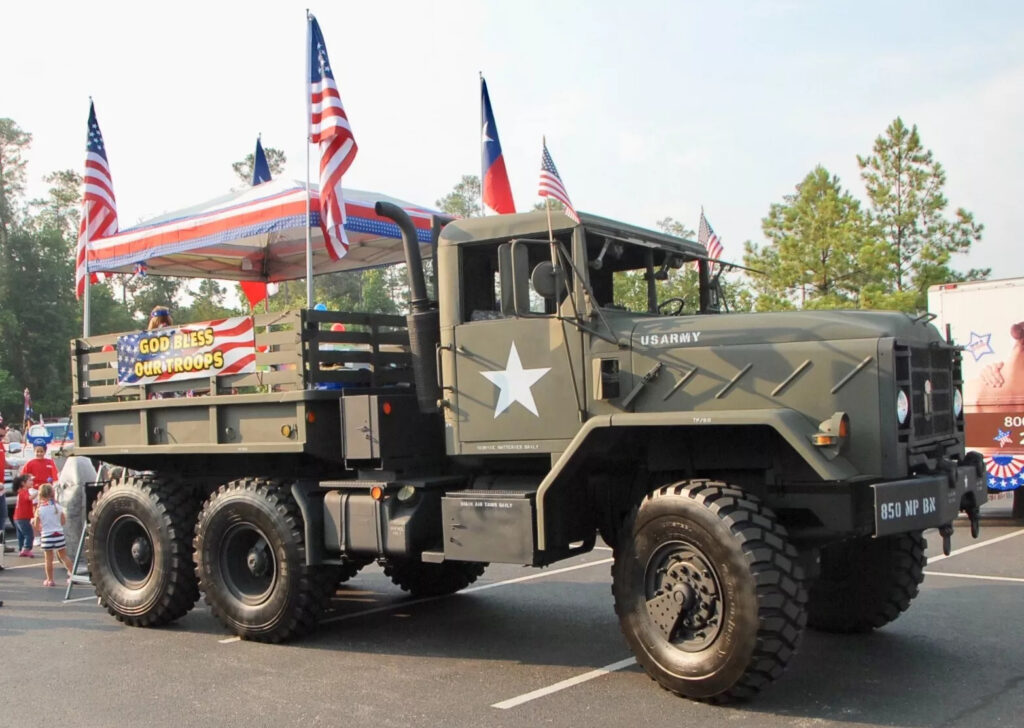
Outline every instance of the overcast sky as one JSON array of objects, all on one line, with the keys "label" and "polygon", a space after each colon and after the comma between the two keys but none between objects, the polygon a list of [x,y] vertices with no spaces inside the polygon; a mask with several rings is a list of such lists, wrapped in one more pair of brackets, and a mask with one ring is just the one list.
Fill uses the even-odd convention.
[{"label": "overcast sky", "polygon": [[[534,204],[543,134],[577,208],[648,227],[670,215],[696,229],[701,204],[725,246],[725,257],[740,259],[743,240],[762,240],[760,219],[818,163],[839,175],[844,186],[864,198],[856,157],[870,152],[873,141],[897,115],[918,126],[923,142],[947,169],[950,207],[964,206],[985,225],[984,240],[961,266],[992,266],[994,278],[1024,275],[1020,232],[1024,227],[1019,177],[1024,166],[1024,6],[1011,2],[612,2],[601,0],[582,2],[359,2],[338,0],[309,7],[321,23],[335,75],[360,149],[345,184],[431,206],[465,174],[480,174],[478,70],[486,76],[517,208],[526,210]],[[265,144],[286,152],[289,177],[305,178],[305,1],[120,3],[94,2],[7,3],[0,47],[0,117],[9,117],[34,136],[29,161],[30,193],[44,194],[43,175],[55,169],[83,167],[89,95],[93,97],[108,151],[122,227],[223,194],[237,184],[230,165],[252,151],[259,132]]]}]

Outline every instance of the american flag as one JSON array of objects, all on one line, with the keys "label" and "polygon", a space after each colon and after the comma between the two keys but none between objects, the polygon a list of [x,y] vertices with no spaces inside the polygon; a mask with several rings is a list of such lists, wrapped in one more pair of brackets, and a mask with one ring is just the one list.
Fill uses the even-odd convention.
[{"label": "american flag", "polygon": [[[87,149],[83,187],[82,210],[76,256],[76,297],[81,298],[85,289],[86,255],[89,242],[118,233],[118,222],[115,198],[102,135],[96,117],[94,106],[91,101],[88,124]],[[93,273],[89,282],[95,283],[104,280],[103,274]]]},{"label": "american flag", "polygon": [[578,224],[580,220],[570,200],[556,167],[544,141],[543,143],[542,162],[538,194],[542,197],[552,197],[565,205],[565,214]]},{"label": "american flag", "polygon": [[[255,350],[253,321],[251,317],[234,317],[174,328],[162,328],[119,336],[116,344],[118,383],[123,385],[194,379],[214,375],[228,375],[255,371]],[[154,352],[140,352],[140,342],[159,339],[166,336],[171,344],[165,352],[155,343],[144,348],[158,350]],[[223,361],[218,368],[212,361],[208,364],[207,354],[212,356],[219,351]],[[207,329],[212,330],[212,343],[200,343],[209,341]]]},{"label": "american flag", "polygon": [[702,209],[699,223],[698,234],[698,242],[705,247],[709,258],[719,260],[723,254],[724,250],[720,240],[711,227],[706,218]]},{"label": "american flag", "polygon": [[341,186],[342,177],[353,161],[358,149],[332,73],[323,36],[314,16],[309,15],[310,45],[310,82],[311,116],[310,141],[320,145],[320,223],[330,257],[335,260],[342,258],[348,251],[348,240],[345,231],[344,199]]}]

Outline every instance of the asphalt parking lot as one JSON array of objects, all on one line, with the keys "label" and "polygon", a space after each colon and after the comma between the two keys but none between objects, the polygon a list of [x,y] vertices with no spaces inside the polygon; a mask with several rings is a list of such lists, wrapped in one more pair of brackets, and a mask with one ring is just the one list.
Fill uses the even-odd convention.
[{"label": "asphalt parking lot", "polygon": [[928,577],[910,610],[894,623],[868,636],[835,636],[808,631],[786,675],[751,703],[720,708],[681,700],[661,690],[633,664],[613,612],[610,591],[610,550],[602,549],[543,570],[495,565],[472,588],[449,598],[415,600],[405,596],[372,566],[340,589],[319,631],[299,642],[282,646],[243,642],[226,634],[202,603],[172,627],[148,630],[123,627],[98,606],[89,586],[75,586],[67,603],[62,588],[42,588],[42,562],[7,554],[7,570],[0,574],[0,641],[7,693],[3,725],[122,726],[623,726],[1017,726],[1024,711],[1024,656],[1021,611],[1024,594],[1024,526],[988,518],[980,540],[972,542],[966,528],[956,528],[951,556],[943,559],[937,534],[930,532]]}]

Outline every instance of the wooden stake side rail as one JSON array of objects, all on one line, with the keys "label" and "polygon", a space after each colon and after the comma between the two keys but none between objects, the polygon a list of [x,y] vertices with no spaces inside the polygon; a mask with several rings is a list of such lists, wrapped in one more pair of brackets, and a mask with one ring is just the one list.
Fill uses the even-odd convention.
[{"label": "wooden stake side rail", "polygon": [[[117,333],[73,340],[72,361],[75,433],[82,454],[109,455],[134,451],[189,452],[337,452],[340,435],[340,408],[337,401],[344,391],[361,388],[399,387],[411,392],[413,377],[405,317],[374,314],[303,310],[253,315],[257,372],[146,384],[117,384]],[[285,424],[290,435],[281,435]]]}]

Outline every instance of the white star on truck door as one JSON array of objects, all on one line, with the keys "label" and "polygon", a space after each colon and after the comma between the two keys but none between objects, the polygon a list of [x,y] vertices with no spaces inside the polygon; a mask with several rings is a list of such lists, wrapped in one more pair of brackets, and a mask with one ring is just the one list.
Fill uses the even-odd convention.
[{"label": "white star on truck door", "polygon": [[500,389],[494,415],[495,419],[514,402],[519,402],[534,415],[540,417],[530,388],[551,369],[550,367],[529,369],[523,369],[519,355],[513,341],[510,351],[505,370],[480,372],[481,374]]}]

